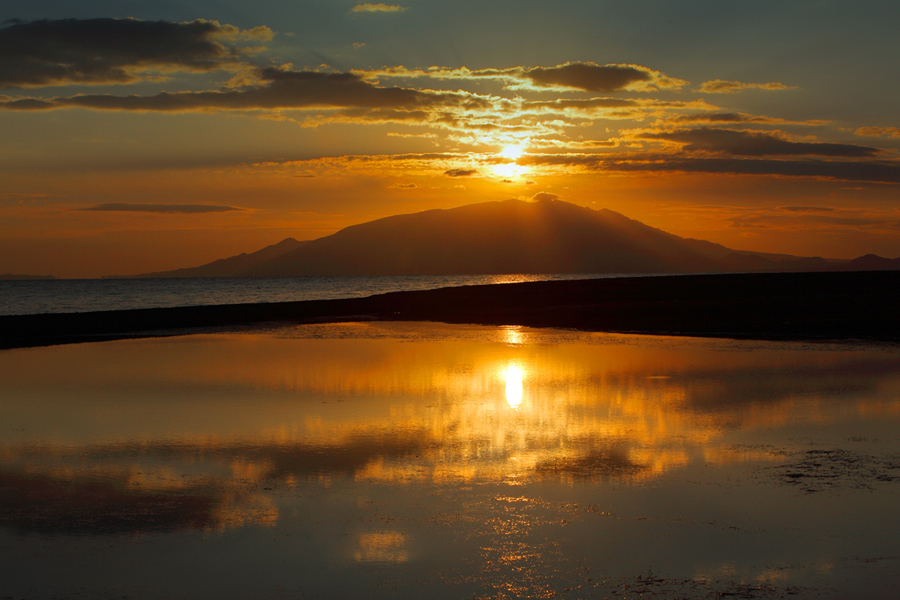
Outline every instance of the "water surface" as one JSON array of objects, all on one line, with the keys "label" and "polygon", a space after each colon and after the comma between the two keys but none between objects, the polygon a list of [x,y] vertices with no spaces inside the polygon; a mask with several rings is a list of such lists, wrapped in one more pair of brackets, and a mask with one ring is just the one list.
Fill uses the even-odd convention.
[{"label": "water surface", "polygon": [[79,597],[182,598],[521,598],[656,597],[853,598],[890,597],[900,584],[900,521],[896,517],[900,486],[900,353],[892,346],[741,342],[415,323],[376,323],[288,327],[248,334],[201,335],[1,351],[0,356],[0,552],[4,558],[3,594],[24,598]]}]

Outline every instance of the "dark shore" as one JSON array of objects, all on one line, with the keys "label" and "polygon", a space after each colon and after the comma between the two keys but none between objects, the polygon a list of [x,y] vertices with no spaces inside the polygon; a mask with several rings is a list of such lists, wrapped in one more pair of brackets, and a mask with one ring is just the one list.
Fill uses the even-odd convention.
[{"label": "dark shore", "polygon": [[460,287],[425,291],[397,292],[356,299],[186,307],[0,317],[0,348],[10,348],[188,333],[198,330],[244,328],[272,322],[305,323],[366,320],[414,320],[496,325],[515,325],[611,332],[779,340],[858,340],[900,342],[900,271],[853,272],[690,275],[544,282]]}]

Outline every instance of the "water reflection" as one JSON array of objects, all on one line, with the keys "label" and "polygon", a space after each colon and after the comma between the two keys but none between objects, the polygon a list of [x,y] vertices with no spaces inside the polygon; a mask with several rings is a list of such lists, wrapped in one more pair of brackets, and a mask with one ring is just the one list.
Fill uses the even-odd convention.
[{"label": "water reflection", "polygon": [[506,398],[507,402],[511,408],[516,409],[522,404],[523,390],[523,383],[524,373],[520,366],[514,364],[507,367],[504,373],[506,385]]},{"label": "water reflection", "polygon": [[[673,475],[748,465],[783,465],[794,450],[855,440],[856,448],[885,449],[900,418],[900,353],[888,348],[663,339],[504,328],[460,327],[420,324],[350,324],[300,327],[256,334],[208,335],[8,351],[0,356],[0,528],[19,534],[75,536],[252,530],[294,531],[313,509],[333,520],[336,509],[344,511],[330,533],[344,545],[332,555],[362,565],[405,565],[428,552],[477,547],[486,579],[505,571],[519,573],[502,581],[509,590],[553,591],[536,564],[565,558],[560,545],[574,534],[561,527],[611,514],[603,500],[614,490],[635,490],[629,502],[653,504],[640,490],[669,485],[666,498],[688,493]],[[375,489],[385,490],[385,508],[363,499]],[[772,470],[771,480],[797,478],[795,469]],[[440,527],[465,531],[461,538],[443,539]],[[538,488],[566,500],[553,503],[532,492]],[[895,464],[873,459],[891,477]],[[343,508],[333,500],[346,496],[355,500]],[[702,572],[717,573],[711,563],[703,563]],[[710,522],[694,514],[692,523]]]}]

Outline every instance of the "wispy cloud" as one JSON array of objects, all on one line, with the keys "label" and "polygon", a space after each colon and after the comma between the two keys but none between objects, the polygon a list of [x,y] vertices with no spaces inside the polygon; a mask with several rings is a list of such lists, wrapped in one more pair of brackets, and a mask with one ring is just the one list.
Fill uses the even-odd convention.
[{"label": "wispy cloud", "polygon": [[453,177],[469,177],[474,175],[478,173],[478,171],[474,169],[452,169],[447,171],[443,174]]},{"label": "wispy cloud", "polygon": [[900,128],[896,127],[861,127],[856,130],[854,134],[861,136],[883,137],[900,138]]},{"label": "wispy cloud", "polygon": [[680,129],[669,131],[636,133],[635,137],[646,139],[668,141],[682,144],[685,151],[710,151],[739,156],[798,155],[813,155],[837,157],[872,157],[882,152],[877,148],[851,144],[793,141],[773,132],[706,127],[689,129]]},{"label": "wispy cloud", "polygon": [[243,30],[213,21],[203,20],[181,23],[127,19],[98,18],[85,20],[70,19],[17,22],[0,30],[0,87],[34,87],[71,84],[125,84],[175,71],[192,71],[199,72],[235,67],[240,64],[245,50],[232,43],[240,39],[261,41],[271,39],[272,31],[266,27]]},{"label": "wispy cloud", "polygon": [[794,89],[780,82],[756,83],[748,83],[737,81],[731,81],[719,79],[704,82],[699,86],[698,91],[702,93],[725,94],[734,93],[750,89],[776,91]]},{"label": "wispy cloud", "polygon": [[132,212],[159,213],[164,214],[193,214],[218,213],[245,210],[240,208],[229,206],[206,205],[190,204],[144,204],[122,203],[106,203],[84,208],[78,210],[91,211]]},{"label": "wispy cloud", "polygon": [[406,11],[408,7],[383,3],[362,3],[354,6],[350,11],[352,13],[392,13]]}]

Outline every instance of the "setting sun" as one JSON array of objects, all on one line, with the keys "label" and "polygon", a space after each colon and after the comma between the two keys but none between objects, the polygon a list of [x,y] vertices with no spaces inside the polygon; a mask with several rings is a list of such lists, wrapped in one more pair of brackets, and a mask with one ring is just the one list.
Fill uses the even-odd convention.
[{"label": "setting sun", "polygon": [[521,145],[506,145],[500,153],[500,156],[514,161],[518,159],[523,155],[524,151]]}]

